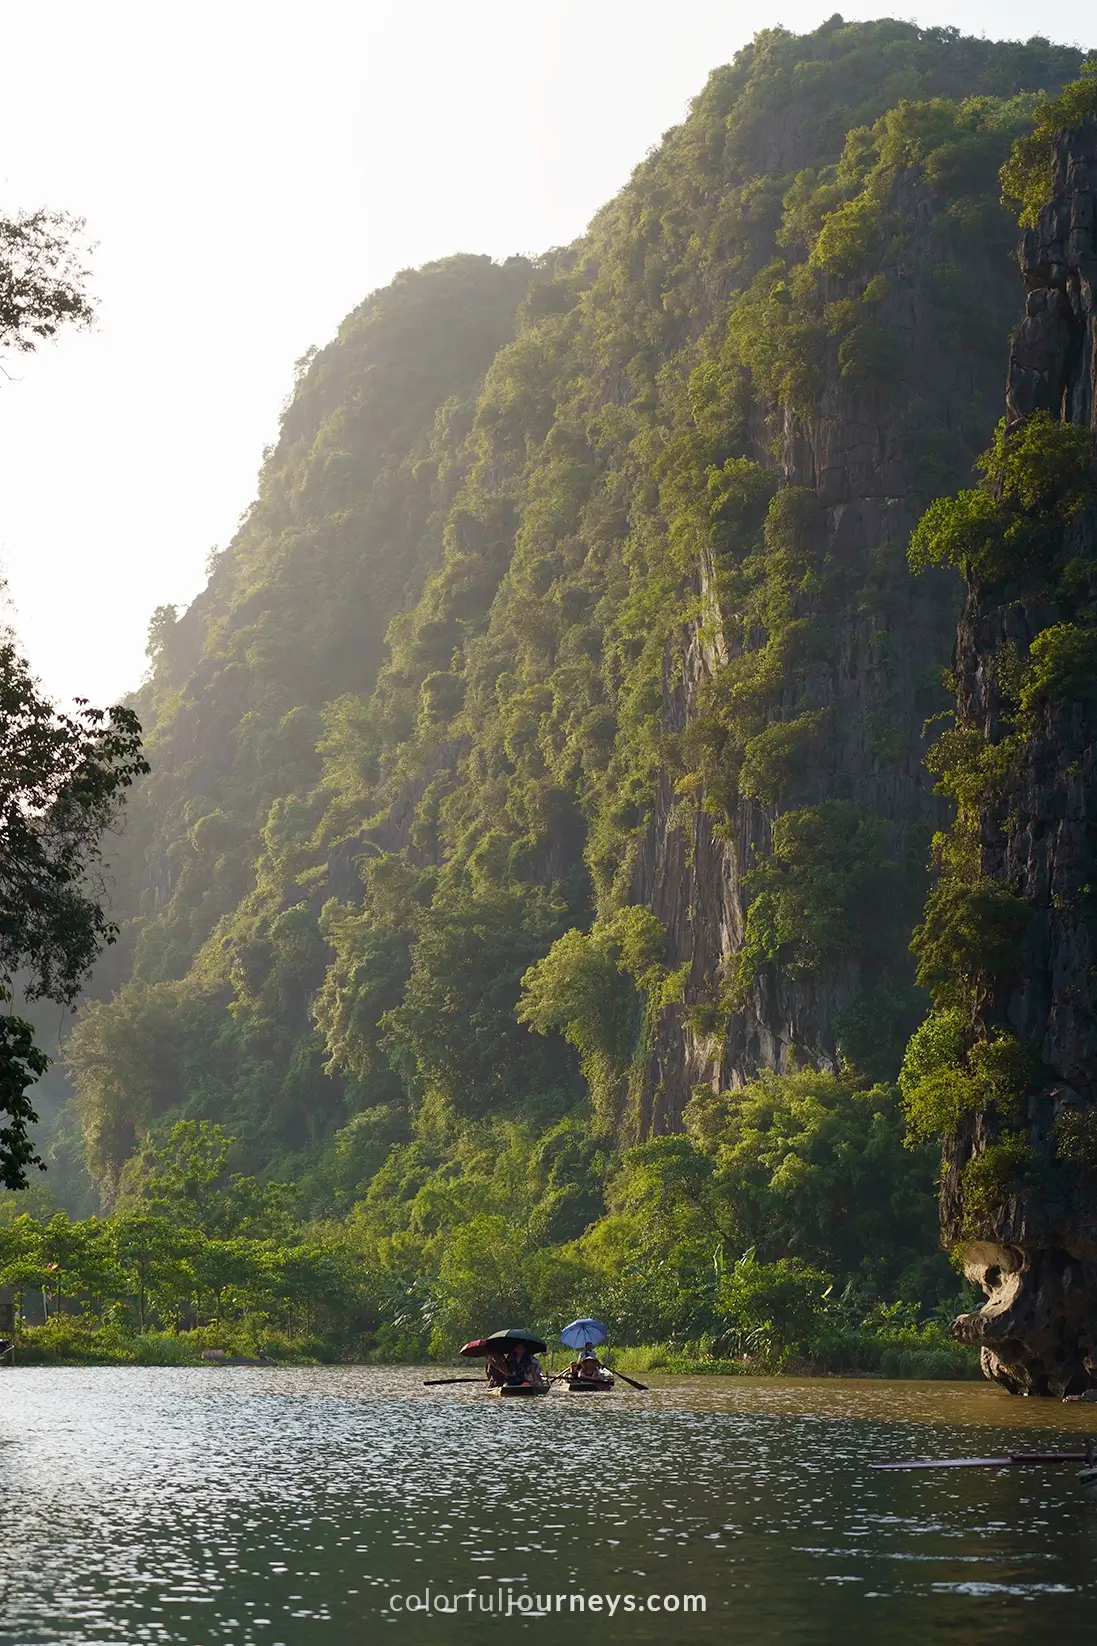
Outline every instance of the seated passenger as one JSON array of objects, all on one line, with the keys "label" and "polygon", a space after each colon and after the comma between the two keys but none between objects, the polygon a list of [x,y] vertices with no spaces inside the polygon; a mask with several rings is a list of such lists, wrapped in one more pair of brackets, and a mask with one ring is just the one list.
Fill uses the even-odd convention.
[{"label": "seated passenger", "polygon": [[592,1346],[588,1341],[584,1346],[582,1351],[576,1360],[568,1367],[568,1374],[573,1380],[592,1381],[597,1381],[601,1379],[604,1370]]},{"label": "seated passenger", "polygon": [[537,1384],[544,1381],[544,1375],[537,1357],[525,1344],[518,1344],[511,1357],[514,1368],[513,1382]]}]

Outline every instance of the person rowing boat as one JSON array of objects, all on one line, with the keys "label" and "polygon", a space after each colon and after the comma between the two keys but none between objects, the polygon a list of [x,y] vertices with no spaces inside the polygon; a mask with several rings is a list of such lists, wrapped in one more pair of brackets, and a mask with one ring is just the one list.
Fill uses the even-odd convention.
[{"label": "person rowing boat", "polygon": [[489,1386],[495,1389],[504,1385],[513,1377],[513,1368],[510,1362],[510,1356],[500,1351],[488,1354],[485,1358],[485,1372]]},{"label": "person rowing boat", "polygon": [[611,1387],[614,1381],[612,1373],[601,1363],[592,1344],[587,1341],[575,1360],[568,1366],[566,1375],[571,1388],[587,1385],[599,1387]]}]

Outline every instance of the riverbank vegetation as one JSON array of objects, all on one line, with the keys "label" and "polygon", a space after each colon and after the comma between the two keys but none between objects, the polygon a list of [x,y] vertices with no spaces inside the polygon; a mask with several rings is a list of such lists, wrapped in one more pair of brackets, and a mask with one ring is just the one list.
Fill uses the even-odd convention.
[{"label": "riverbank vegetation", "polygon": [[[927,1257],[934,1207],[926,1163],[904,1150],[894,1092],[852,1094],[831,1076],[807,1075],[760,1080],[728,1121],[719,1102],[697,1105],[690,1133],[655,1140],[620,1154],[574,1121],[546,1136],[486,1126],[458,1148],[416,1139],[390,1151],[386,1175],[341,1219],[303,1219],[291,1189],[229,1171],[230,1138],[210,1122],[178,1122],[163,1146],[147,1145],[137,1157],[112,1216],[74,1220],[41,1204],[32,1215],[17,1195],[0,1203],[0,1285],[13,1287],[26,1318],[16,1352],[28,1362],[196,1364],[205,1348],[282,1359],[413,1361],[451,1357],[464,1339],[505,1321],[535,1322],[551,1338],[568,1317],[594,1311],[639,1369],[766,1372],[787,1369],[927,1376],[962,1375],[970,1361],[943,1333],[959,1285],[941,1258]],[[588,1223],[579,1239],[553,1240],[553,1225],[575,1194],[585,1194]],[[905,1247],[897,1233],[909,1219],[915,1232]]]}]

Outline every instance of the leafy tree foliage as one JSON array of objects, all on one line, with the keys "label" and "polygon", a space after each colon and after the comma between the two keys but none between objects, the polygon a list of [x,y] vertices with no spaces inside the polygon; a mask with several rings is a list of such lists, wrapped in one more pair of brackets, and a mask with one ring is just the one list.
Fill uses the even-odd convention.
[{"label": "leafy tree foliage", "polygon": [[[19,1189],[26,1185],[28,1167],[41,1165],[28,1131],[39,1120],[32,1101],[27,1095],[28,1088],[48,1070],[48,1057],[35,1045],[32,1026],[20,1018],[6,1016],[0,1019],[0,1116],[4,1116],[4,1123],[0,1128],[0,1185],[8,1189]],[[10,1000],[10,991],[4,991],[0,999]]]},{"label": "leafy tree foliage", "polygon": [[573,929],[564,934],[522,980],[523,995],[516,1016],[543,1035],[557,1029],[576,1050],[597,1111],[608,1121],[621,1122],[629,1098],[629,1076],[640,1080],[650,1051],[652,1030],[663,1007],[680,997],[685,973],[672,973],[666,965],[666,932],[655,915],[641,907],[630,904],[608,920],[596,921],[588,935]]},{"label": "leafy tree foliage", "polygon": [[1097,114],[1097,62],[1090,59],[1080,65],[1081,77],[1070,82],[1057,97],[1044,97],[1040,101],[1032,131],[1018,139],[1002,169],[1002,181],[1005,194],[1020,206],[1020,222],[1027,227],[1035,226],[1041,210],[1049,198],[1051,181],[1051,141],[1058,132],[1077,126]]},{"label": "leafy tree foliage", "polygon": [[1093,472],[1094,442],[1091,430],[1058,421],[1040,410],[1008,432],[1004,422],[999,423],[992,446],[976,461],[984,479],[978,489],[935,500],[922,518],[911,540],[911,566],[920,570],[935,564],[951,564],[982,584],[1015,579],[1053,591],[1069,550],[1062,532],[1097,496]]},{"label": "leafy tree foliage", "polygon": [[[1049,623],[1035,634],[1025,656],[1006,648],[996,666],[1006,711],[992,730],[959,712],[929,754],[928,763],[956,807],[955,822],[933,844],[938,875],[913,938],[919,980],[930,992],[935,1009],[910,1043],[901,1078],[913,1132],[950,1138],[968,1115],[989,1111],[1007,1128],[1019,1124],[1021,1096],[1040,1078],[1038,1055],[995,1018],[995,1003],[1016,975],[1032,909],[1011,887],[984,872],[979,844],[988,816],[1006,810],[1028,760],[1029,739],[1047,716],[1090,688],[1097,630],[1091,567],[1079,558],[1072,526],[1097,500],[1092,432],[1036,412],[1010,432],[1000,423],[993,444],[978,462],[983,478],[978,488],[935,501],[923,517],[911,541],[911,563],[919,569],[944,562],[958,566],[974,589],[998,589],[1004,598],[1040,598],[1050,610],[1069,610],[1071,620]],[[1006,1131],[999,1148],[964,1182],[970,1216],[977,1220],[1008,1187],[1029,1158],[1020,1136]]]},{"label": "leafy tree foliage", "polygon": [[[104,712],[79,703],[73,715],[62,714],[44,698],[9,632],[0,632],[0,1001],[11,1002],[16,974],[24,995],[71,1005],[98,952],[116,933],[102,906],[102,889],[94,880],[101,863],[101,836],[115,822],[123,791],[148,768],[140,753],[140,725],[132,710],[123,706]],[[77,242],[83,223],[65,214],[43,210],[0,219],[0,347],[30,353],[65,325],[89,325],[93,312]],[[48,1059],[35,1042],[31,1024],[9,1015],[0,1034],[0,1185],[13,1190],[26,1185],[28,1167],[40,1164],[27,1130],[39,1119],[26,1092],[48,1067]]]},{"label": "leafy tree foliage", "polygon": [[115,933],[98,901],[87,892],[88,877],[101,863],[101,836],[116,820],[121,792],[149,768],[140,753],[140,726],[132,710],[118,707],[107,712],[80,706],[74,715],[61,714],[43,697],[11,640],[0,646],[0,824],[4,845],[0,858],[0,978],[7,987],[18,970],[27,974],[29,996],[71,1002],[98,951]]},{"label": "leafy tree foliage", "polygon": [[882,1295],[931,1296],[947,1284],[947,1270],[933,1253],[936,1204],[932,1188],[932,1152],[904,1149],[902,1116],[894,1087],[853,1088],[833,1076],[806,1072],[784,1078],[766,1074],[738,1092],[697,1095],[687,1116],[692,1136],[715,1158],[718,1182],[739,1249],[754,1248],[766,1261],[794,1257],[847,1281],[858,1276]]},{"label": "leafy tree foliage", "polygon": [[775,823],[772,853],[752,872],[753,899],[739,963],[744,974],[767,962],[780,962],[791,972],[813,973],[864,943],[863,932],[871,923],[869,912],[895,897],[894,864],[888,852],[885,831],[878,820],[865,817],[852,802],[833,801],[783,814]]},{"label": "leafy tree foliage", "polygon": [[110,1218],[71,1222],[64,1213],[36,1216],[0,1206],[0,1285],[48,1293],[54,1315],[144,1332],[155,1326],[177,1330],[195,1327],[201,1320],[229,1330],[245,1321],[261,1337],[296,1330],[299,1335],[337,1314],[341,1331],[354,1331],[361,1310],[370,1308],[365,1289],[353,1281],[347,1256],[333,1240],[325,1243],[293,1221],[282,1204],[280,1190],[224,1169],[232,1138],[210,1123],[180,1122],[159,1147],[148,1147],[134,1160],[118,1210]]},{"label": "leafy tree foliage", "polygon": [[[61,714],[44,698],[10,637],[0,643],[0,942],[0,999],[11,1000],[15,978],[27,996],[71,1004],[101,947],[114,939],[116,929],[108,919],[94,877],[102,862],[101,836],[116,820],[123,791],[148,768],[140,751],[140,728],[133,710],[123,707],[102,711],[80,706],[73,715]],[[37,1119],[26,1095],[27,1087],[46,1070],[47,1060],[34,1044],[32,1027],[19,1018],[7,1019],[0,1054],[0,1113],[7,1117],[0,1135],[0,1182],[10,1189],[24,1185],[28,1166],[41,1164],[28,1140],[27,1127]]]},{"label": "leafy tree foliage", "polygon": [[0,219],[0,349],[9,348],[21,353],[33,352],[42,342],[51,339],[63,325],[87,326],[91,322],[95,309],[85,290],[87,271],[82,265],[79,238],[84,222],[65,213],[41,209]]}]

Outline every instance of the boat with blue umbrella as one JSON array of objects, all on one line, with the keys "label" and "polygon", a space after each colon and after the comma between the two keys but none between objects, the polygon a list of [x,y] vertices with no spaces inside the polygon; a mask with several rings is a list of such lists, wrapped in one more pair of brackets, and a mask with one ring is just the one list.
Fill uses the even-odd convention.
[{"label": "boat with blue umbrella", "polygon": [[584,1317],[570,1323],[561,1331],[561,1340],[565,1346],[577,1351],[577,1357],[565,1374],[569,1392],[591,1393],[609,1391],[614,1387],[615,1377],[611,1370],[600,1362],[595,1349],[608,1340],[608,1332],[604,1324],[594,1318]]}]

